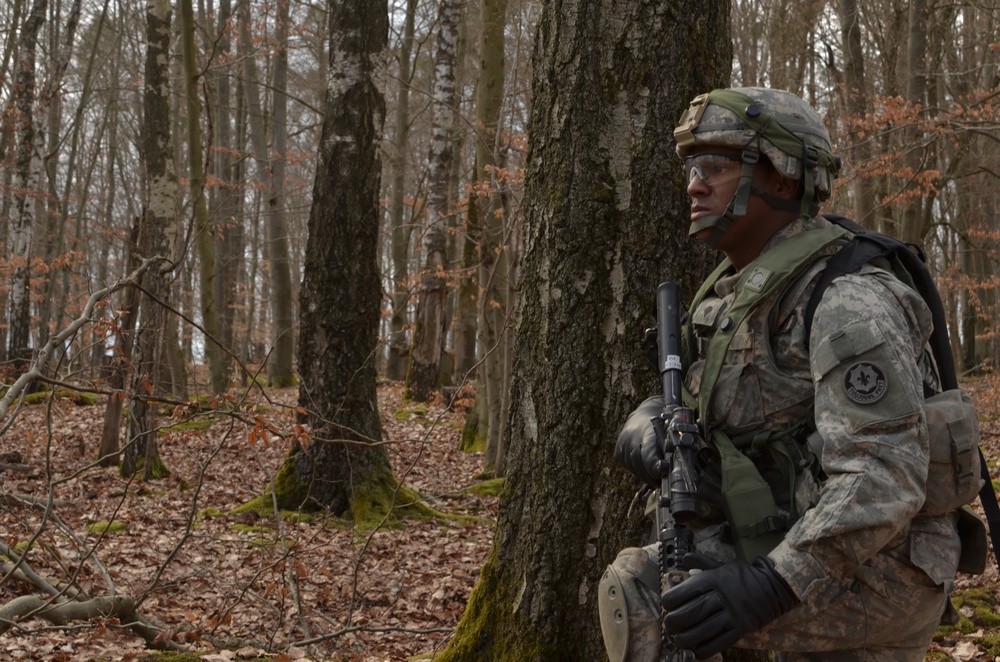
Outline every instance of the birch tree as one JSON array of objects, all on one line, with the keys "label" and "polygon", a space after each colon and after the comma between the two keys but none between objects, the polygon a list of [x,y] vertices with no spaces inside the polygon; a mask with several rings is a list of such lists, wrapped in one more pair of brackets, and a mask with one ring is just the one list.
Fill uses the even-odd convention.
[{"label": "birch tree", "polygon": [[452,213],[449,192],[452,171],[453,123],[452,113],[456,105],[455,64],[460,8],[457,0],[443,0],[439,7],[437,40],[434,59],[433,114],[431,146],[428,157],[430,168],[428,190],[428,206],[424,239],[424,265],[421,277],[410,363],[406,382],[409,393],[415,400],[428,400],[439,385],[442,353],[444,348],[446,327],[445,306],[448,293],[447,281],[446,224]]},{"label": "birch tree", "polygon": [[[135,237],[143,255],[168,259],[176,239],[177,180],[170,136],[170,79],[168,65],[171,39],[172,9],[170,0],[154,0],[146,5],[146,38],[147,48],[144,71],[142,148],[141,153],[144,175],[144,208]],[[168,471],[159,456],[156,436],[158,415],[156,404],[149,401],[159,385],[159,371],[163,362],[164,327],[165,323],[164,306],[169,305],[169,269],[162,264],[145,272],[142,277],[142,287],[147,295],[141,301],[139,326],[134,344],[136,370],[129,405],[127,432],[128,444],[122,457],[121,474],[131,476],[141,469],[146,480],[165,475]],[[134,306],[127,314],[135,315]]]},{"label": "birch tree", "polygon": [[46,17],[47,0],[34,0],[22,27],[18,51],[19,58],[13,93],[16,119],[15,208],[9,231],[9,259],[12,277],[10,291],[9,325],[7,355],[17,371],[22,370],[30,359],[30,263],[33,226],[38,213],[39,183],[41,172],[41,155],[40,134],[36,125],[36,69],[38,36]]}]

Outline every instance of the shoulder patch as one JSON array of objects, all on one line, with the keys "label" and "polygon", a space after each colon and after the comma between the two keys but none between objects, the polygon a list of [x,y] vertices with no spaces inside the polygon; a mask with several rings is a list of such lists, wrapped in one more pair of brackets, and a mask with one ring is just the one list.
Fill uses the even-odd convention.
[{"label": "shoulder patch", "polygon": [[876,363],[865,361],[853,364],[845,370],[843,378],[843,386],[848,398],[856,403],[865,405],[877,402],[884,396],[888,389],[888,382],[885,371]]}]

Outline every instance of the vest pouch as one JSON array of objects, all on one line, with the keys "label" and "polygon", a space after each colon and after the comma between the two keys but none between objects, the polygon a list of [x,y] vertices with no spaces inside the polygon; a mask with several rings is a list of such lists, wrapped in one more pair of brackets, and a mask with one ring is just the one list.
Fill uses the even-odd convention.
[{"label": "vest pouch", "polygon": [[736,448],[724,433],[713,430],[712,439],[720,455],[722,480],[721,487],[724,508],[738,559],[750,562],[774,549],[785,536],[785,518],[780,517],[770,488],[750,459]]},{"label": "vest pouch", "polygon": [[951,512],[970,502],[977,496],[982,485],[980,470],[978,415],[969,395],[961,389],[953,389],[927,398],[924,403],[930,441],[930,459],[926,490],[926,499],[920,513],[927,516],[936,516]]}]

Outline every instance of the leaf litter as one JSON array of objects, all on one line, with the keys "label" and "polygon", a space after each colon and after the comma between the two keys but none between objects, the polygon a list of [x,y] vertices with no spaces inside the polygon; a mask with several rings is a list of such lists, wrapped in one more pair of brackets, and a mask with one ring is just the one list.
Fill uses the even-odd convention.
[{"label": "leaf litter", "polygon": [[[125,595],[142,601],[138,611],[162,628],[161,639],[222,661],[270,654],[275,659],[315,659],[367,662],[396,661],[442,649],[457,623],[489,550],[496,519],[496,498],[464,491],[482,479],[483,455],[457,451],[464,411],[449,411],[440,402],[420,407],[420,415],[393,416],[411,405],[403,402],[401,385],[388,383],[379,386],[384,439],[396,477],[442,512],[470,516],[465,519],[404,520],[402,526],[365,533],[334,517],[316,513],[302,519],[228,514],[264,491],[288,451],[288,442],[277,434],[250,433],[253,423],[215,414],[198,414],[213,423],[205,429],[171,429],[157,439],[170,476],[149,482],[125,480],[115,469],[94,466],[103,422],[104,406],[78,406],[65,399],[28,407],[0,439],[0,453],[19,460],[17,470],[0,471],[0,496],[33,497],[43,505],[32,507],[0,502],[0,540],[52,583],[72,581],[87,596]],[[0,637],[0,660],[136,660],[149,652],[144,640],[114,617],[79,620],[58,627],[41,618],[26,617]],[[268,391],[268,400],[256,404],[275,431],[295,431],[295,389]],[[19,595],[44,593],[13,576],[0,586],[0,609]],[[47,518],[43,507],[51,492],[58,504]],[[123,524],[121,531],[94,525],[103,522]],[[165,417],[163,427],[178,422]]]}]

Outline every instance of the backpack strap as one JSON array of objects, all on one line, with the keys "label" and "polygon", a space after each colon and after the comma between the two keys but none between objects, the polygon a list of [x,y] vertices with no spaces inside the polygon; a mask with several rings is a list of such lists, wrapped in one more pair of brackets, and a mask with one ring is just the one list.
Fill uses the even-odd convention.
[{"label": "backpack strap", "polygon": [[[825,218],[835,225],[845,228],[856,236],[843,249],[828,260],[827,266],[820,276],[805,309],[805,339],[808,346],[812,321],[817,307],[826,289],[835,278],[853,272],[877,257],[895,260],[902,269],[894,269],[896,276],[909,275],[908,284],[921,295],[933,317],[933,330],[929,342],[938,370],[943,390],[958,389],[957,369],[951,351],[943,302],[926,265],[926,257],[919,247],[868,229],[842,216],[824,214]],[[980,446],[980,471],[983,484],[979,496],[987,521],[991,543],[995,553],[1000,549],[1000,508],[984,455]],[[996,560],[1000,568],[1000,554]]]}]

